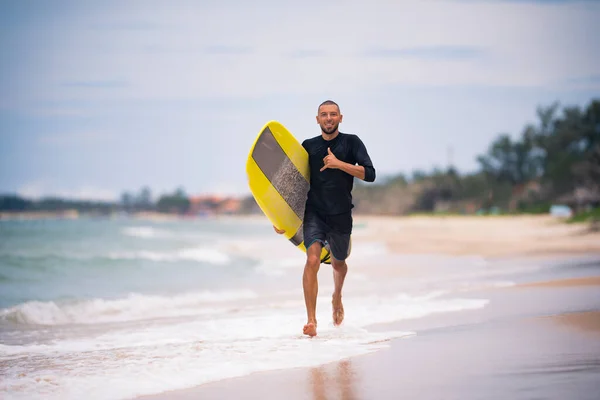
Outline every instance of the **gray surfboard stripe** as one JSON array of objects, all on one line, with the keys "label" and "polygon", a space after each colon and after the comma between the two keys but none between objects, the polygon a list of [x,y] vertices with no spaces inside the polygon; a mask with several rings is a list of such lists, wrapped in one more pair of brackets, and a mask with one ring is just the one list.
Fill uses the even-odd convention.
[{"label": "gray surfboard stripe", "polygon": [[[258,166],[277,191],[287,203],[300,220],[303,221],[306,197],[309,187],[309,183],[287,156],[268,127],[267,127],[259,138],[253,150],[252,156]],[[302,225],[290,240],[297,246],[303,242]]]},{"label": "gray surfboard stripe", "polygon": [[289,239],[295,246],[299,246],[303,241],[303,224],[301,224],[294,236]]}]

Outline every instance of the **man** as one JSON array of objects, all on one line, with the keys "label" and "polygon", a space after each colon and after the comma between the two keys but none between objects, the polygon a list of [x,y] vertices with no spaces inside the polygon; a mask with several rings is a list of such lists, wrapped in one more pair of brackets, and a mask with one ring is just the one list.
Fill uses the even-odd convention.
[{"label": "man", "polygon": [[[368,182],[375,181],[375,170],[365,146],[357,135],[338,132],[343,118],[338,105],[330,99],[319,105],[316,119],[321,129],[321,135],[303,141],[302,145],[309,154],[310,176],[310,187],[307,198],[303,223],[303,234],[307,257],[303,275],[303,287],[308,320],[302,332],[311,337],[317,335],[316,306],[318,287],[317,276],[321,262],[320,257],[323,246],[328,243],[331,251],[334,283],[334,292],[332,296],[333,322],[337,326],[343,322],[344,310],[342,302],[342,289],[347,270],[346,259],[348,255],[353,224],[352,211],[353,206],[351,194],[355,177]],[[280,234],[285,232],[274,227],[275,231]]]}]

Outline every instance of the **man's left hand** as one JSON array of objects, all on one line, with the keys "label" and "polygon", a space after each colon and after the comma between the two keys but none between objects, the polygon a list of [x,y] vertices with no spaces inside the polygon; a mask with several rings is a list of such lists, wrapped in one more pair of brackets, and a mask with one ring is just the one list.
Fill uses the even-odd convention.
[{"label": "man's left hand", "polygon": [[340,162],[332,152],[329,147],[328,149],[328,155],[323,159],[324,165],[320,170],[321,172],[328,168],[335,169],[339,168]]}]

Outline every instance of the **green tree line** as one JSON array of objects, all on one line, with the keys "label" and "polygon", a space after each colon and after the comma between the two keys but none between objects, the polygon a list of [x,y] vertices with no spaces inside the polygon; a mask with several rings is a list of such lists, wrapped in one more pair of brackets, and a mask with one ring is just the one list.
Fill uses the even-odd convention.
[{"label": "green tree line", "polygon": [[157,200],[153,200],[151,190],[146,185],[136,194],[129,192],[122,193],[120,201],[110,202],[104,202],[80,200],[73,200],[50,197],[37,200],[27,199],[17,195],[11,194],[0,196],[0,211],[25,212],[58,212],[70,210],[76,210],[83,213],[110,214],[119,212],[123,212],[127,213],[132,212],[155,211],[169,213],[178,213],[183,214],[189,209],[190,201],[188,196],[183,188],[178,188],[172,193],[166,193],[161,195]]},{"label": "green tree line", "polygon": [[478,171],[460,176],[452,166],[445,171],[436,168],[430,173],[415,171],[410,178],[402,173],[389,178],[377,185],[358,184],[355,196],[358,210],[365,213],[402,214],[424,211],[428,212],[437,210],[456,212],[497,209],[505,211],[538,212],[547,212],[552,204],[566,204],[576,209],[580,207],[597,206],[600,199],[600,100],[594,99],[583,108],[576,106],[560,107],[559,103],[537,109],[537,123],[526,125],[516,139],[507,133],[499,134],[489,146],[485,153],[477,156]]}]

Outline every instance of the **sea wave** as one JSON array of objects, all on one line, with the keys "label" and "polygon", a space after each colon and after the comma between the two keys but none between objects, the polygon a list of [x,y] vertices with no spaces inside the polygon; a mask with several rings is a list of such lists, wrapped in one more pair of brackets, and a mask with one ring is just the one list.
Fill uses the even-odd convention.
[{"label": "sea wave", "polygon": [[[11,393],[14,398],[30,398],[44,392],[48,398],[72,399],[84,397],[90,391],[96,399],[121,399],[185,388],[208,382],[274,369],[314,366],[386,348],[393,339],[412,336],[414,332],[387,330],[369,331],[368,325],[421,317],[429,314],[479,309],[488,304],[486,299],[445,298],[439,291],[420,296],[411,296],[404,294],[389,296],[376,295],[352,298],[345,302],[347,314],[342,327],[333,327],[330,321],[330,310],[326,307],[318,308],[319,335],[310,341],[300,333],[305,316],[303,302],[299,300],[280,303],[269,301],[255,305],[251,312],[246,308],[234,313],[222,313],[212,308],[217,315],[206,318],[189,318],[178,321],[125,327],[85,337],[79,335],[46,343],[33,342],[20,345],[0,345],[1,361],[9,361],[4,380],[0,385],[0,393]],[[117,315],[133,311],[136,298],[128,298],[119,303],[90,302],[77,308],[81,320],[95,319],[99,316],[105,317],[116,310]],[[38,316],[48,312],[64,317],[66,309],[45,302],[46,309],[42,310],[29,304]],[[240,293],[235,294],[201,294],[189,298],[212,300],[244,297]],[[179,296],[169,300],[171,310],[185,308],[191,303]],[[144,297],[144,311],[158,308]],[[319,297],[319,304],[327,303],[328,297]],[[159,305],[165,310],[163,298]],[[122,383],[106,385],[107,381]]]},{"label": "sea wave", "polygon": [[185,316],[218,313],[223,309],[209,305],[215,303],[222,303],[230,301],[254,299],[259,296],[253,291],[247,290],[232,290],[230,291],[205,291],[178,295],[170,297],[133,294],[123,298],[110,300],[97,298],[95,299],[59,302],[55,301],[42,302],[38,301],[31,301],[12,307],[0,310],[0,320],[5,320],[20,324],[47,325],[86,324],[94,324],[112,322],[119,322],[158,318]]},{"label": "sea wave", "polygon": [[132,237],[143,238],[163,238],[172,236],[173,234],[172,232],[148,226],[134,226],[121,229],[121,234]]},{"label": "sea wave", "polygon": [[146,250],[123,252],[113,252],[109,253],[108,258],[115,260],[131,260],[140,259],[163,262],[175,262],[185,260],[191,261],[206,262],[213,264],[220,265],[231,263],[231,257],[226,253],[217,249],[205,247],[199,247],[197,248],[186,248],[173,251],[166,251],[160,252],[156,251]]},{"label": "sea wave", "polygon": [[[0,345],[0,362],[6,362],[5,379],[0,384],[0,393],[10,393],[13,398],[33,398],[44,392],[45,398],[74,399],[84,397],[100,399],[122,399],[196,386],[203,383],[274,369],[314,366],[386,348],[391,340],[414,335],[411,331],[369,330],[370,325],[426,316],[430,314],[480,309],[486,306],[487,299],[449,298],[437,291],[420,296],[412,296],[402,293],[390,296],[378,294],[345,299],[346,317],[341,327],[333,327],[329,307],[318,307],[319,335],[310,341],[300,333],[306,317],[302,298],[280,302],[263,297],[251,305],[246,300],[256,296],[251,292],[205,292],[171,298],[131,297],[117,301],[98,301],[82,302],[70,309],[53,303],[29,304],[2,311],[40,318],[47,314],[54,315],[55,319],[67,318],[91,322],[102,318],[111,320],[139,315],[154,315],[159,309],[163,315],[188,309],[195,312],[211,310],[214,314],[202,319],[195,317],[122,326],[99,332],[90,329],[90,335],[82,335],[80,328],[75,335],[43,342],[34,340],[17,345]],[[235,312],[222,312],[214,304],[233,298],[241,300],[245,304]],[[326,304],[331,297],[320,296],[317,304]]]}]

